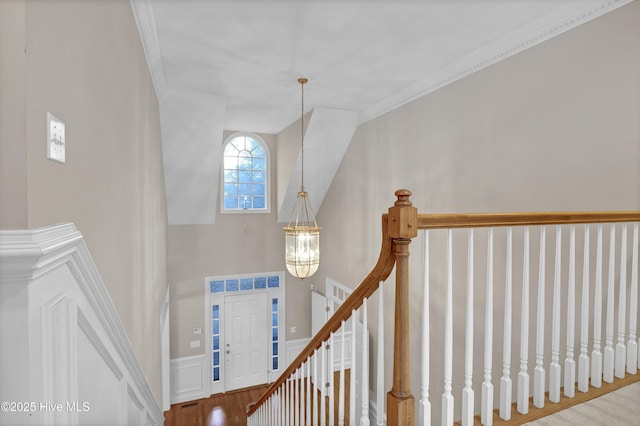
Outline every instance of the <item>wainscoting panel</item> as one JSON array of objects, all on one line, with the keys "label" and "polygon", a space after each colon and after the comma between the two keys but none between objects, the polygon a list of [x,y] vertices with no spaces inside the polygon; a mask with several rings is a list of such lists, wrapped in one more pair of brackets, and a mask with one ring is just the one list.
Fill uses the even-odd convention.
[{"label": "wainscoting panel", "polygon": [[171,360],[171,404],[179,403],[207,397],[210,395],[210,388],[208,382],[205,381],[206,363],[208,358],[204,354],[196,356],[180,358]]},{"label": "wainscoting panel", "polygon": [[49,227],[25,231],[0,231],[0,375],[0,400],[10,403],[0,413],[0,424],[23,425],[43,424],[52,425],[163,425],[164,418],[134,353],[123,326],[80,233],[73,224],[61,224]]}]

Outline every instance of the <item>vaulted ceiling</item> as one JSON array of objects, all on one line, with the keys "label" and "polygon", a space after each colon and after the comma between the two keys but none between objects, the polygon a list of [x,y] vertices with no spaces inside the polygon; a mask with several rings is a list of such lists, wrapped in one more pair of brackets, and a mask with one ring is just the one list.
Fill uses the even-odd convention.
[{"label": "vaulted ceiling", "polygon": [[[314,150],[314,140],[337,139],[331,151],[315,146],[318,157],[308,162],[305,154],[305,176],[319,176],[307,186],[318,208],[335,172],[344,152],[357,125],[630,2],[625,0],[244,0],[131,0],[133,8],[160,105],[169,223],[215,223],[222,130],[249,131],[276,135],[300,118],[300,89],[296,78],[303,76],[310,80],[305,89],[305,110],[325,111],[307,129],[305,139]],[[273,208],[285,210],[295,196],[295,185],[285,185],[290,188]],[[327,115],[345,125],[337,130],[326,125]],[[299,157],[296,164],[280,165],[295,171],[299,164]]]}]

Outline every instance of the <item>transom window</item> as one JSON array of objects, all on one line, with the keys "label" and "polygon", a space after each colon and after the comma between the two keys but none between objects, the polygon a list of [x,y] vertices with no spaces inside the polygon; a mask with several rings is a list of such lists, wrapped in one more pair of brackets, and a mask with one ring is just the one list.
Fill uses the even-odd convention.
[{"label": "transom window", "polygon": [[222,212],[256,211],[269,212],[268,198],[269,192],[269,158],[267,146],[258,136],[250,134],[235,134],[230,137],[224,145],[223,156],[223,187]]}]

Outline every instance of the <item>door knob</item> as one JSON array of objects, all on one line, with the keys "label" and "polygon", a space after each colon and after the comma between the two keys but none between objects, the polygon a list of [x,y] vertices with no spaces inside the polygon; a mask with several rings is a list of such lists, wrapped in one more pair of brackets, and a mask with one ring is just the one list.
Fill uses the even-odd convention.
[{"label": "door knob", "polygon": [[229,354],[230,352],[230,350],[226,350],[226,353]]}]

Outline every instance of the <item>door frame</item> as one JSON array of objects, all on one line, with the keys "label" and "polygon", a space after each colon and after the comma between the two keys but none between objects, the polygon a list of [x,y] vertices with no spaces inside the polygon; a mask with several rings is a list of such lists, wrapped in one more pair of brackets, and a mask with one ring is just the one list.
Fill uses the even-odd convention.
[{"label": "door frame", "polygon": [[[203,390],[209,391],[209,395],[226,392],[225,373],[225,360],[223,349],[226,343],[224,337],[224,312],[225,296],[248,294],[260,292],[267,294],[267,317],[272,319],[272,298],[278,298],[278,310],[277,314],[278,326],[277,354],[278,362],[278,369],[268,368],[267,378],[269,384],[277,379],[283,369],[287,367],[287,361],[285,352],[286,344],[286,306],[285,275],[284,271],[244,274],[236,274],[217,276],[205,276],[204,332],[205,358],[205,365],[203,369]],[[213,382],[213,349],[212,326],[212,307],[215,303],[219,306],[220,312],[220,381]],[[278,279],[278,287],[254,288],[250,290],[235,290],[227,291],[226,281],[249,279],[260,279],[269,277]],[[273,357],[273,341],[270,337],[267,341],[267,352],[269,360],[268,367],[272,367]],[[211,292],[211,283],[221,281],[225,282],[225,290],[214,293]]]}]

